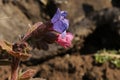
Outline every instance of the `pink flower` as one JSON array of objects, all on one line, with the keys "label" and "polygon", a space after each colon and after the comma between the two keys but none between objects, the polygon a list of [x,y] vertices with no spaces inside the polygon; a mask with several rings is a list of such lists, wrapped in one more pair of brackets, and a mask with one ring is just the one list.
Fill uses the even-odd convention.
[{"label": "pink flower", "polygon": [[65,48],[70,47],[71,46],[71,42],[73,39],[73,35],[70,33],[66,33],[66,34],[63,38],[62,34],[59,34],[57,39],[56,42],[57,43]]}]

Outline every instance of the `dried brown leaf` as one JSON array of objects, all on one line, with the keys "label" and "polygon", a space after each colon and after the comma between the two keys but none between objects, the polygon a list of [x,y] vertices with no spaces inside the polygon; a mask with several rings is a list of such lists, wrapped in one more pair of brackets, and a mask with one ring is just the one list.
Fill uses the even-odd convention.
[{"label": "dried brown leaf", "polygon": [[12,49],[12,44],[6,41],[2,40],[0,40],[0,45],[1,49],[9,51],[13,50]]},{"label": "dried brown leaf", "polygon": [[12,50],[12,44],[6,41],[2,40],[1,39],[0,44],[1,50],[6,50],[8,54],[12,55],[12,56],[22,59],[20,60],[25,60],[29,58],[30,56],[31,58],[31,55],[26,53],[16,52]]},{"label": "dried brown leaf", "polygon": [[26,70],[28,71],[23,72],[20,76],[19,80],[28,80],[34,76],[36,72],[36,70],[30,69]]}]

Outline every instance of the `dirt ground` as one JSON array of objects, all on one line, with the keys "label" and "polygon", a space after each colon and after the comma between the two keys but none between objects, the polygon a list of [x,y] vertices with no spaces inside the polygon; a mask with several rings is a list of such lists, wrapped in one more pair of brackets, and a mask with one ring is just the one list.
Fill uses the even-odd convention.
[{"label": "dirt ground", "polygon": [[[31,68],[37,70],[37,72],[34,77],[35,78],[42,78],[48,80],[120,80],[119,76],[120,72],[120,70],[116,68],[111,66],[111,64],[106,62],[107,63],[101,64],[96,64],[92,55],[81,55],[78,53],[74,53],[70,55],[68,54],[67,54],[63,56],[59,56],[42,62],[37,64],[33,64],[27,63],[27,65],[23,64],[22,64],[21,68],[26,69],[27,67],[27,69]],[[1,72],[0,77],[1,75],[1,80],[8,80],[8,76],[10,75],[10,67],[8,66],[1,66]]]},{"label": "dirt ground", "polygon": [[[28,24],[33,24],[36,22],[50,20],[50,19],[54,14],[57,8],[58,7],[64,10],[68,11],[68,17],[70,21],[70,26],[69,31],[73,33],[75,36],[72,47],[68,49],[64,49],[56,44],[49,45],[49,50],[46,51],[42,50],[35,50],[31,52],[33,56],[32,57],[32,58],[27,61],[23,61],[20,66],[22,69],[31,68],[32,68],[38,71],[37,72],[34,76],[34,78],[42,78],[46,80],[120,80],[119,75],[120,77],[120,69],[115,67],[109,63],[107,62],[103,64],[100,64],[96,63],[93,55],[99,50],[104,48],[109,49],[116,49],[116,50],[120,49],[120,18],[118,21],[117,19],[120,14],[119,5],[118,7],[117,3],[120,3],[119,1],[117,2],[113,2],[117,0],[111,0],[112,2],[109,0],[79,0],[28,0],[1,0],[0,3],[0,17],[2,17],[0,20],[0,39],[4,39],[13,42],[19,40],[18,35],[23,34],[24,34],[27,28],[28,28]],[[8,79],[10,75],[10,66],[0,66],[0,80],[8,80]]]}]

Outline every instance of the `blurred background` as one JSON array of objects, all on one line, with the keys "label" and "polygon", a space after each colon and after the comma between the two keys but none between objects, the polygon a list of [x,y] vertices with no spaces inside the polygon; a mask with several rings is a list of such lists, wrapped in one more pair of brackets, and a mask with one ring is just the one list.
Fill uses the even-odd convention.
[{"label": "blurred background", "polygon": [[[37,22],[44,22],[50,20],[53,16],[58,8],[61,8],[60,9],[68,12],[68,16],[67,17],[69,20],[70,24],[69,29],[68,31],[74,34],[74,38],[72,47],[67,49],[62,48],[62,47],[57,44],[51,44],[49,45],[49,49],[45,51],[43,50],[38,50],[36,49],[30,52],[33,56],[29,60],[21,62],[21,63],[20,67],[24,69],[31,68],[35,69],[38,71],[37,72],[34,76],[34,78],[42,78],[48,80],[120,80],[119,76],[120,72],[120,49],[120,0],[0,0],[0,40],[6,40],[13,43],[13,42],[17,42],[19,39],[19,35],[23,35],[27,30],[29,28],[28,25],[32,25]],[[8,80],[8,78],[10,74],[10,67],[8,66],[0,66],[0,80]],[[102,54],[102,53],[113,54],[112,56],[112,60],[117,59],[118,60],[117,64],[112,64],[113,61],[104,59],[102,59],[102,64],[98,59],[98,63],[95,55],[98,54]],[[101,56],[100,59],[101,61]]]}]

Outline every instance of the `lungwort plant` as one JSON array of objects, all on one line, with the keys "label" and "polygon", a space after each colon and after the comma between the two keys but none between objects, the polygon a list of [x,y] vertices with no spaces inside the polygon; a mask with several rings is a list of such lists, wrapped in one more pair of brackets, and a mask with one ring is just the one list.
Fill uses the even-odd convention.
[{"label": "lungwort plant", "polygon": [[67,18],[66,20],[67,12],[65,11],[60,11],[60,9],[57,9],[57,11],[51,20],[44,23],[42,22],[38,22],[36,23],[29,29],[27,31],[24,35],[20,40],[14,43],[9,43],[8,41],[2,40],[0,42],[0,63],[4,62],[4,66],[6,64],[10,64],[11,66],[11,75],[10,80],[28,80],[34,75],[36,71],[31,69],[27,70],[28,71],[23,72],[20,70],[19,65],[21,60],[25,60],[31,57],[31,54],[29,54],[29,51],[32,49],[36,48],[40,50],[40,49],[44,49],[44,50],[48,49],[48,44],[57,43],[65,48],[67,48],[71,46],[71,42],[73,38],[73,35],[71,33],[67,32],[68,26],[69,28],[69,22]]}]

